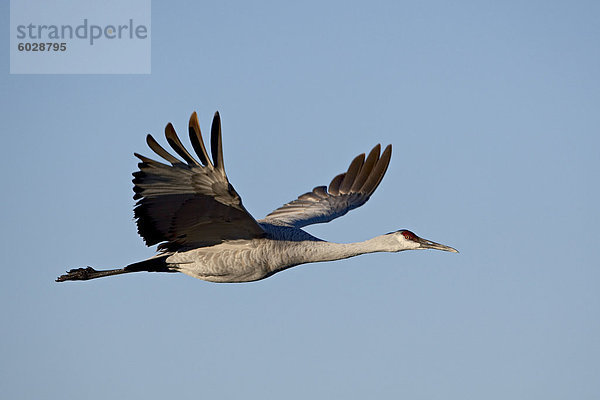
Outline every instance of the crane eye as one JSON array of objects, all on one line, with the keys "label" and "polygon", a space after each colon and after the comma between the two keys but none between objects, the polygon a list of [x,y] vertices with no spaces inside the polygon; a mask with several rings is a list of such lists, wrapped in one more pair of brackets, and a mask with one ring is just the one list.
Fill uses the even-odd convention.
[{"label": "crane eye", "polygon": [[403,233],[402,231],[403,236],[408,240],[415,240],[415,235],[408,231],[404,231]]}]

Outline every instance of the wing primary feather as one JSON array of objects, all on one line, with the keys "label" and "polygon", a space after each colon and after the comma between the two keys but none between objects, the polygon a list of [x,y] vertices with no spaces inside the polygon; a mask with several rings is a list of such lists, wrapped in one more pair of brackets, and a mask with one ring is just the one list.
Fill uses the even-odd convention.
[{"label": "wing primary feather", "polygon": [[162,163],[151,159],[137,153],[134,153],[134,156],[138,158],[145,164],[157,167],[168,167],[168,165]]},{"label": "wing primary feather", "polygon": [[313,189],[313,193],[321,198],[326,198],[328,197],[327,188],[324,186],[318,186]]},{"label": "wing primary feather", "polygon": [[198,162],[185,148],[178,137],[174,128],[172,124],[169,122],[165,128],[165,135],[168,142],[173,149],[190,165],[195,165],[199,166],[200,164]]},{"label": "wing primary feather", "polygon": [[189,124],[189,134],[190,140],[195,151],[199,158],[201,163],[206,166],[212,166],[212,162],[211,162],[205,147],[202,137],[198,119],[196,111],[195,113],[194,111],[190,117]]},{"label": "wing primary feather", "polygon": [[161,146],[156,141],[149,133],[146,139],[147,139],[147,143],[150,148],[158,155],[172,164],[182,164],[181,160],[178,159],[172,155]]},{"label": "wing primary feather", "polygon": [[223,151],[222,147],[221,124],[219,112],[217,111],[214,116],[211,128],[211,151],[213,158],[214,167],[224,173]]},{"label": "wing primary feather", "polygon": [[360,191],[368,194],[372,194],[379,184],[383,178],[387,170],[391,157],[391,152],[392,148],[390,144],[385,149],[378,161],[371,172],[368,179],[364,184]]},{"label": "wing primary feather", "polygon": [[328,190],[330,194],[336,196],[340,194],[339,189],[340,184],[342,181],[346,173],[342,173],[333,178],[329,186]]},{"label": "wing primary feather", "polygon": [[339,192],[343,194],[349,193],[351,189],[356,178],[360,172],[364,162],[365,156],[364,152],[354,158],[349,167],[346,173],[344,178],[341,183],[339,188]]},{"label": "wing primary feather", "polygon": [[366,160],[363,165],[359,174],[356,178],[349,192],[359,192],[362,187],[369,176],[374,166],[379,158],[380,149],[380,145],[378,144],[371,150]]}]

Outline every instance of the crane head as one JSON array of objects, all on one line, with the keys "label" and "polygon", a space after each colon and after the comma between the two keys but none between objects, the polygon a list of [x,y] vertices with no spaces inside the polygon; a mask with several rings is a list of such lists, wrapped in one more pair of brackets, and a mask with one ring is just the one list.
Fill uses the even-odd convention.
[{"label": "crane head", "polygon": [[412,232],[408,230],[402,230],[394,232],[393,234],[400,244],[403,250],[431,249],[433,249],[445,251],[458,253],[458,250],[448,246],[425,239],[421,238]]}]

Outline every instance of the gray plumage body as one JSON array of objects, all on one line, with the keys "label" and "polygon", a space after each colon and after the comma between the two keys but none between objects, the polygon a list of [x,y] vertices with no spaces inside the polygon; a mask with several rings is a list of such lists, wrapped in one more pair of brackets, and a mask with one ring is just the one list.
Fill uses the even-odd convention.
[{"label": "gray plumage body", "polygon": [[158,244],[159,254],[149,259],[116,269],[97,271],[91,267],[74,269],[59,277],[56,281],[85,280],[139,271],[160,272],[179,272],[211,282],[246,282],[260,280],[291,267],[305,263],[337,260],[373,252],[393,252],[426,248],[457,252],[453,248],[423,239],[406,230],[397,231],[362,242],[343,244],[328,242],[317,238],[304,231],[303,227],[311,224],[328,222],[365,203],[380,183],[388,167],[391,155],[391,144],[380,155],[381,145],[376,145],[365,159],[365,153],[355,157],[346,172],[335,177],[327,187],[320,186],[275,210],[261,220],[255,220],[242,205],[241,198],[227,179],[223,159],[220,116],[216,112],[211,130],[212,162],[202,140],[196,113],[192,113],[189,124],[190,141],[200,161],[195,159],[181,143],[172,125],[168,124],[165,130],[167,141],[183,161],[168,152],[151,136],[147,135],[147,143],[154,152],[170,164],[165,164],[138,154],[140,170],[134,173],[134,199],[138,200],[134,212],[139,232],[148,246]]},{"label": "gray plumage body", "polygon": [[268,233],[267,237],[248,240],[236,240],[174,254],[167,257],[166,262],[173,271],[181,272],[190,276],[213,282],[246,282],[260,280],[291,267],[308,263],[338,260],[377,251],[398,251],[394,246],[395,239],[386,235],[363,242],[342,244],[325,241],[317,238],[300,229],[276,226],[258,221],[261,227]]},{"label": "gray plumage body", "polygon": [[201,279],[214,282],[245,282],[259,280],[293,266],[308,262],[309,252],[313,253],[326,242],[322,241],[300,229],[296,229],[288,227],[280,227],[258,221],[259,225],[267,232],[267,236],[261,238],[233,240],[207,247],[203,247],[183,252],[177,252],[167,257],[166,261],[173,270]]}]

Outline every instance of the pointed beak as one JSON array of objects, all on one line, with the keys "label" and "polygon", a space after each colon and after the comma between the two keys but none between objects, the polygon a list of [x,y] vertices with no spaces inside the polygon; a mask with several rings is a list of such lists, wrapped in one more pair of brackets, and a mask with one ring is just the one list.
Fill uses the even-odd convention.
[{"label": "pointed beak", "polygon": [[433,249],[451,252],[458,253],[459,253],[459,251],[451,247],[438,243],[428,240],[420,238],[416,239],[420,245],[419,249]]}]

